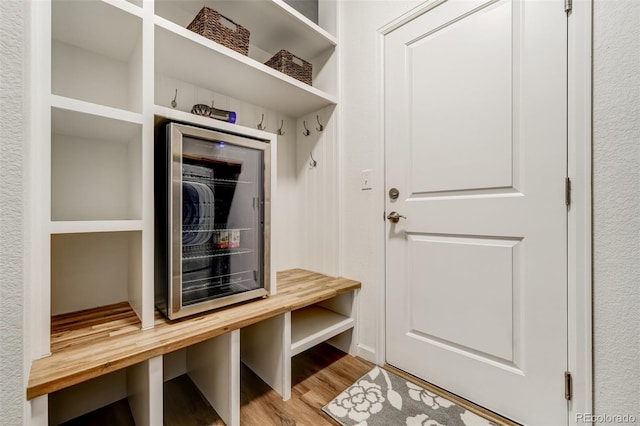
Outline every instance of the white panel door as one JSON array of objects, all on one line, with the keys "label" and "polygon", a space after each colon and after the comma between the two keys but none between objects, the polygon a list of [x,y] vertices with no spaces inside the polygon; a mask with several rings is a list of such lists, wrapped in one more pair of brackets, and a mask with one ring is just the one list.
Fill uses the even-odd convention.
[{"label": "white panel door", "polygon": [[386,261],[386,352],[387,362],[523,424],[550,425],[567,424],[567,403],[564,397],[564,372],[567,367],[567,324],[566,211],[564,189],[566,170],[566,21],[562,0],[437,0],[407,22],[385,35],[384,51],[386,191],[396,187],[400,195],[394,200],[387,196],[386,215],[393,211],[402,215],[397,223],[387,220]]}]

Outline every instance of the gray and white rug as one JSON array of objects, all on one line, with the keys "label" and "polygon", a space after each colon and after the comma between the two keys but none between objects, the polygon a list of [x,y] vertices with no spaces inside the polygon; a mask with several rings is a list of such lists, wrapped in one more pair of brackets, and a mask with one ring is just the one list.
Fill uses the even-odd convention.
[{"label": "gray and white rug", "polygon": [[377,366],[323,407],[323,411],[344,426],[486,426],[494,424],[447,399],[435,394],[392,373]]}]

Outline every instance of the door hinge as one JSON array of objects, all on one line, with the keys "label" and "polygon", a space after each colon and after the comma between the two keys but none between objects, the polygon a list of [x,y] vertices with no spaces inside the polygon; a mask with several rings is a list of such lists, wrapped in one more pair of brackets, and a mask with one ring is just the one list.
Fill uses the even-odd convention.
[{"label": "door hinge", "polygon": [[565,204],[568,208],[571,204],[571,180],[568,176],[565,179]]},{"label": "door hinge", "polygon": [[564,4],[565,11],[568,15],[572,10],[572,0],[565,0],[565,6]]},{"label": "door hinge", "polygon": [[565,371],[564,375],[565,385],[565,399],[568,401],[572,400],[572,395],[573,391],[572,386],[572,377],[570,372],[566,371]]}]

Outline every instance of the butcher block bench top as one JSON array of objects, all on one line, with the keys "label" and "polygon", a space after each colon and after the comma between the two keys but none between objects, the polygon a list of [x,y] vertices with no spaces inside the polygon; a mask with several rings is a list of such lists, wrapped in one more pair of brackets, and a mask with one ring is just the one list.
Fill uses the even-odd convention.
[{"label": "butcher block bench top", "polygon": [[182,319],[171,321],[156,311],[154,328],[142,330],[140,322],[127,302],[53,317],[51,335],[51,355],[34,361],[31,367],[26,395],[28,400],[38,397],[191,345],[196,344],[231,331],[245,327],[275,316],[311,305],[360,288],[360,282],[344,278],[337,278],[300,269],[277,272],[277,294],[269,297]]}]

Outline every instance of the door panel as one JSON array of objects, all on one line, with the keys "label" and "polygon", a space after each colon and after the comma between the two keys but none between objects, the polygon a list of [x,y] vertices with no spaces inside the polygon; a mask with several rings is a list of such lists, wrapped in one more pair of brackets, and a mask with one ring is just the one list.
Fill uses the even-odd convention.
[{"label": "door panel", "polygon": [[386,209],[407,216],[395,224],[387,222],[386,261],[386,322],[387,362],[524,424],[567,424],[563,376],[566,369],[566,208],[564,204],[564,181],[566,174],[566,20],[562,1],[510,0],[440,0],[433,2],[411,20],[385,35],[385,189],[399,188],[398,200],[387,199]]},{"label": "door panel", "polygon": [[433,29],[440,22],[434,22],[424,28],[426,34],[405,44],[408,74],[407,99],[410,105],[412,165],[411,192],[418,193],[512,186],[512,80],[511,21],[512,3],[502,2],[465,17],[459,17]]},{"label": "door panel", "polygon": [[408,258],[410,314],[410,332],[424,339],[429,340],[478,356],[513,362],[513,270],[514,248],[518,241],[436,236],[425,236],[408,234]]}]

